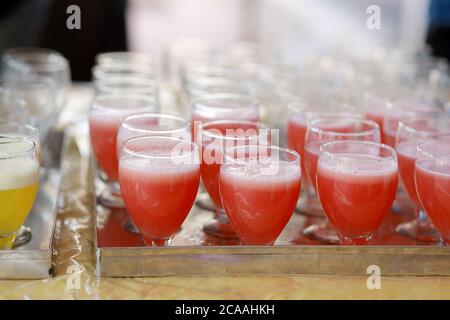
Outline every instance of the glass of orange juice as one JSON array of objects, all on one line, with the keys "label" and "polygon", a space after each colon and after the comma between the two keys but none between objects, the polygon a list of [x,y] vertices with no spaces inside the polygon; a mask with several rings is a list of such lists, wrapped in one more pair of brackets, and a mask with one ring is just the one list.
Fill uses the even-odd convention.
[{"label": "glass of orange juice", "polygon": [[39,167],[39,163],[36,152],[36,144],[33,140],[26,138],[4,138],[0,137],[0,172],[3,172],[0,176],[0,249],[10,249],[19,231],[30,211],[34,203],[38,189]]}]

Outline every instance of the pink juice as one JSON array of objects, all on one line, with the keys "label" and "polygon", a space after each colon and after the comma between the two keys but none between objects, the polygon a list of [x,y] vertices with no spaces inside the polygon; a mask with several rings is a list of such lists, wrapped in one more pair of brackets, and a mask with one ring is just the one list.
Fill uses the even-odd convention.
[{"label": "pink juice", "polygon": [[416,160],[415,169],[415,176],[418,194],[424,209],[442,236],[443,240],[448,244],[450,244],[450,167],[437,166],[434,160],[427,159]]},{"label": "pink juice", "polygon": [[219,108],[203,108],[198,109],[194,108],[192,115],[192,135],[195,139],[195,134],[199,131],[199,127],[206,122],[222,120],[236,120],[258,122],[259,120],[259,109],[255,108],[244,110],[239,109],[235,110],[226,108],[223,109]]},{"label": "pink juice", "polygon": [[[216,138],[212,137],[209,139],[203,137],[202,144],[202,153],[201,174],[203,184],[206,190],[215,204],[216,208],[222,208],[222,204],[219,192],[219,179],[220,167],[222,163],[224,149],[231,147],[238,146],[238,142],[231,140],[225,140],[218,137]],[[240,138],[256,136],[258,128],[257,123],[253,124],[234,122],[230,121],[222,124],[214,124],[214,127],[209,127],[208,130],[216,130],[225,136],[227,134],[227,130],[253,130],[255,131],[237,131],[235,136]],[[243,144],[244,140],[239,143]],[[248,136],[245,132],[249,132]],[[228,134],[232,134],[232,131]]]},{"label": "pink juice", "polygon": [[89,118],[90,135],[92,147],[100,167],[107,175],[110,180],[117,181],[118,177],[118,164],[116,147],[117,143],[117,133],[120,122],[123,116],[122,114],[108,114],[92,113]]},{"label": "pink juice", "polygon": [[[341,168],[335,165],[325,163],[320,161],[318,165],[317,176],[317,190],[323,208],[327,216],[329,221],[338,232],[347,237],[352,237],[372,234],[380,227],[389,211],[396,195],[398,179],[397,164],[393,161],[374,163],[370,169],[357,169]],[[370,155],[354,154],[348,156],[354,159],[381,159]]]},{"label": "pink juice", "polygon": [[410,198],[418,208],[420,206],[415,185],[414,177],[415,167],[415,163],[417,155],[417,141],[407,141],[399,143],[396,147],[396,150],[398,155],[399,169],[400,175],[403,183]]},{"label": "pink juice", "polygon": [[368,119],[374,121],[378,124],[380,128],[380,132],[383,132],[383,126],[384,116],[384,112],[379,110],[367,110],[364,115],[366,119]]},{"label": "pink juice", "polygon": [[310,142],[307,146],[305,150],[305,154],[303,159],[305,168],[305,171],[308,178],[311,182],[315,190],[316,190],[316,182],[317,166],[320,150],[320,146],[323,142],[315,141],[314,142]]},{"label": "pink juice", "polygon": [[222,168],[220,174],[220,193],[225,211],[233,227],[243,244],[252,245],[256,245],[273,244],[286,225],[292,215],[298,200],[301,184],[301,175],[297,164],[293,164],[281,161],[279,167],[277,174],[271,175],[252,174],[247,168]]},{"label": "pink juice", "polygon": [[129,215],[145,238],[152,239],[164,239],[170,237],[178,231],[190,210],[196,197],[200,178],[199,165],[179,165],[171,164],[169,160],[163,160],[159,163],[146,163],[146,159],[130,158],[121,159],[119,171],[119,180],[122,196]]},{"label": "pink juice", "polygon": [[301,164],[302,168],[302,172],[306,172],[304,164],[304,153],[305,138],[307,130],[307,122],[299,117],[293,116],[289,118],[287,132],[287,142],[290,149],[294,150],[301,155],[302,159]]}]

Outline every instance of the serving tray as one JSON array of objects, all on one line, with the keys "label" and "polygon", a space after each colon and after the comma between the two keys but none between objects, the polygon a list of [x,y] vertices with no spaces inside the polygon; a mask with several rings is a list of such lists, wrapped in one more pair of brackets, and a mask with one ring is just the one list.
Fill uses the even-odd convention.
[{"label": "serving tray", "polygon": [[[394,229],[397,224],[411,219],[411,215],[404,215],[392,212],[370,246],[347,246],[325,245],[306,239],[302,234],[302,230],[318,220],[295,213],[274,246],[244,246],[232,241],[224,242],[208,236],[203,231],[203,225],[211,221],[214,217],[213,213],[194,205],[180,232],[174,238],[170,247],[145,247],[139,235],[126,230],[124,226],[128,219],[126,209],[109,209],[96,204],[94,210],[96,214],[96,235],[97,275],[104,277],[178,276],[201,275],[293,275],[298,274],[367,275],[369,266],[375,265],[379,267],[382,275],[450,276],[450,247],[422,245],[395,233]],[[200,202],[204,202],[206,194],[199,194]]]},{"label": "serving tray", "polygon": [[32,236],[29,242],[16,248],[8,250],[0,250],[0,279],[38,279],[51,277],[52,271],[52,245],[56,219],[56,212],[60,175],[59,170],[55,169],[41,169],[38,194],[34,205],[24,224],[31,228]]}]

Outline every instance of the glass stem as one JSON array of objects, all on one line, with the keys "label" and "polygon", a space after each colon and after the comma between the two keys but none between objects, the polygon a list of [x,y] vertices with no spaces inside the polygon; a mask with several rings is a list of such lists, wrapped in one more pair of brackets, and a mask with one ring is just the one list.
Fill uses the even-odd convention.
[{"label": "glass stem", "polygon": [[143,237],[143,239],[145,246],[157,247],[161,247],[170,246],[171,242],[172,242],[172,238],[162,239],[151,239]]}]

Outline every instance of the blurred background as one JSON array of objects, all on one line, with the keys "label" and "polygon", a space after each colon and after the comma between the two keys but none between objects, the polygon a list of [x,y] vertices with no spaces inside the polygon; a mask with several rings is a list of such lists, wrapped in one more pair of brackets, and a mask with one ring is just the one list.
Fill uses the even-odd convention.
[{"label": "blurred background", "polygon": [[[428,40],[435,54],[449,57],[450,1],[446,0],[248,0],[60,0],[12,0],[2,1],[0,15],[0,52],[9,47],[23,46],[46,47],[61,52],[70,62],[73,80],[90,80],[95,55],[100,52],[125,50],[147,52],[162,58],[169,44],[175,39],[189,37],[206,38],[217,48],[226,48],[232,43],[242,40],[261,41],[279,49],[286,61],[299,62],[313,49],[318,51],[337,47],[363,55],[367,55],[380,45],[402,47],[414,50],[423,46]],[[66,26],[66,21],[69,16],[65,9],[74,3],[81,8],[81,30],[69,30]],[[379,5],[381,16],[381,30],[370,30],[365,26],[369,15],[366,10],[369,5]]]}]

